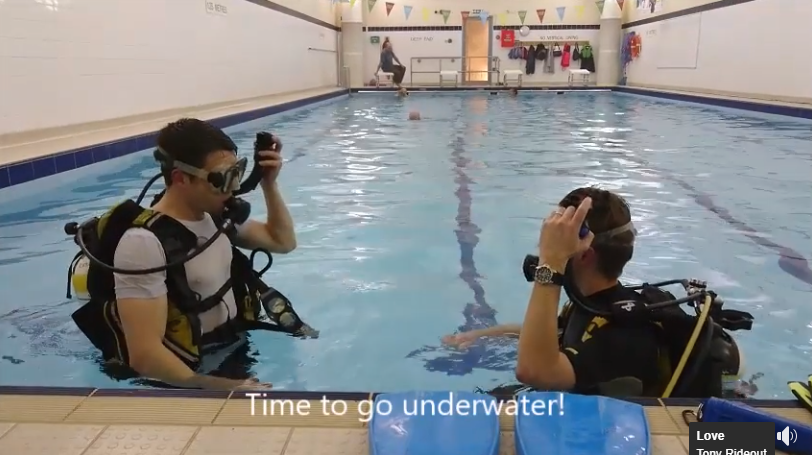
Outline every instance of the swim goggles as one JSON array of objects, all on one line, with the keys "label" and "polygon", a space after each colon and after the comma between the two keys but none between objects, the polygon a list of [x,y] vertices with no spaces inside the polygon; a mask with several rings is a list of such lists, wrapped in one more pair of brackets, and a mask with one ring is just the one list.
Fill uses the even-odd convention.
[{"label": "swim goggles", "polygon": [[189,175],[197,177],[206,181],[216,189],[222,193],[230,193],[236,191],[240,188],[241,182],[247,168],[248,160],[246,157],[241,158],[233,165],[225,169],[208,171],[189,165],[180,161],[175,160],[164,151],[158,147],[159,154],[165,159],[165,163],[173,168]]}]

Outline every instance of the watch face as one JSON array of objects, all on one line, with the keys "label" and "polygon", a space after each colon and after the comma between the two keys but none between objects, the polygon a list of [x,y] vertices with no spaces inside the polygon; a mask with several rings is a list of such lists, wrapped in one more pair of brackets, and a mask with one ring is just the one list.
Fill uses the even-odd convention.
[{"label": "watch face", "polygon": [[550,268],[545,266],[540,266],[536,271],[536,280],[542,283],[551,283],[553,276],[553,272]]}]

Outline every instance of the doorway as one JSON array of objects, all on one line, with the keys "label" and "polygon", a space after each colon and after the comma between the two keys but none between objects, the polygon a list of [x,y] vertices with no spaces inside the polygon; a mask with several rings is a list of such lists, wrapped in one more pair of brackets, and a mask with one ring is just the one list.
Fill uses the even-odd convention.
[{"label": "doorway", "polygon": [[491,83],[491,72],[490,72],[492,48],[492,16],[483,22],[480,17],[476,16],[465,19],[463,26],[463,64],[462,66],[464,83],[476,84]]}]

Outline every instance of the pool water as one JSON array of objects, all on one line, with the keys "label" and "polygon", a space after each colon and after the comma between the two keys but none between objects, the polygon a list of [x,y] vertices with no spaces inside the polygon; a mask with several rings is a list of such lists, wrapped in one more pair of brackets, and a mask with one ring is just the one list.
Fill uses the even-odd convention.
[{"label": "pool water", "polygon": [[[404,101],[387,94],[362,94],[228,128],[243,153],[249,153],[255,131],[269,130],[283,137],[287,160],[280,183],[298,229],[299,249],[286,256],[278,256],[266,279],[291,298],[300,314],[322,333],[319,340],[298,340],[270,333],[252,334],[253,372],[279,389],[379,391],[489,387],[513,380],[516,342],[481,343],[462,353],[440,347],[440,336],[456,331],[522,320],[530,289],[519,271],[524,254],[535,252],[541,219],[573,187],[596,184],[618,192],[630,201],[640,238],[624,279],[631,282],[688,277],[706,279],[730,307],[749,311],[757,318],[753,331],[735,333],[747,359],[747,379],[754,375],[759,399],[787,395],[785,381],[807,377],[812,349],[812,278],[804,258],[812,258],[812,156],[812,126],[809,122],[615,93],[523,93],[517,98],[471,91],[466,93],[417,93]],[[128,382],[115,382],[100,373],[95,352],[69,318],[80,303],[65,298],[67,266],[77,249],[63,233],[64,223],[96,215],[123,198],[134,197],[156,169],[148,151],[0,192],[0,385],[128,387]],[[260,193],[250,195],[255,217],[265,215]],[[423,121],[405,121],[410,110],[421,110]]]}]

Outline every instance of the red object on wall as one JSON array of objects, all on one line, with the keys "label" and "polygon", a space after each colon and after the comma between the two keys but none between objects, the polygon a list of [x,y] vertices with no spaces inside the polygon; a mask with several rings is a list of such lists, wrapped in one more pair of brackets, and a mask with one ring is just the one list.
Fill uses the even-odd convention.
[{"label": "red object on wall", "polygon": [[515,41],[515,30],[502,30],[501,35],[501,47],[506,48],[510,48],[514,47]]}]

